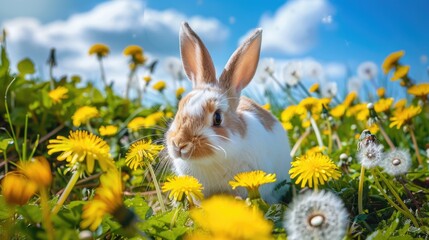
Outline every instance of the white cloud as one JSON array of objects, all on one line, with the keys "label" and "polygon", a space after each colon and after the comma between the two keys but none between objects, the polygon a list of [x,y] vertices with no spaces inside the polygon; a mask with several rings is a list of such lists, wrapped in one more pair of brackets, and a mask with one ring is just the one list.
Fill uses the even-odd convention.
[{"label": "white cloud", "polygon": [[55,46],[58,59],[58,68],[54,71],[59,74],[79,74],[94,80],[100,80],[98,64],[94,56],[88,56],[87,51],[92,44],[99,42],[107,44],[111,50],[110,55],[105,59],[104,64],[108,80],[114,79],[116,88],[123,88],[128,71],[127,59],[122,55],[122,51],[127,45],[136,44],[142,46],[150,61],[154,59],[161,59],[170,55],[179,56],[178,34],[181,22],[186,20],[202,38],[209,48],[225,41],[228,36],[228,29],[220,23],[217,19],[198,16],[187,16],[179,12],[172,10],[159,11],[145,7],[141,1],[133,0],[118,0],[101,3],[89,11],[75,14],[64,20],[42,23],[34,18],[16,18],[4,22],[2,27],[6,28],[8,33],[8,50],[13,63],[27,56],[33,59],[40,68],[47,68],[45,64],[51,48]]},{"label": "white cloud", "polygon": [[300,54],[306,52],[314,46],[317,41],[318,26],[326,22],[326,19],[330,19],[330,24],[332,21],[332,8],[327,0],[289,0],[277,10],[274,15],[264,15],[261,19],[259,25],[264,31],[263,35],[262,48],[265,51],[286,53],[287,54]]},{"label": "white cloud", "polygon": [[346,78],[347,74],[347,69],[346,65],[341,63],[337,63],[333,62],[334,63],[328,63],[324,65],[326,75],[328,79],[339,80],[343,80]]}]

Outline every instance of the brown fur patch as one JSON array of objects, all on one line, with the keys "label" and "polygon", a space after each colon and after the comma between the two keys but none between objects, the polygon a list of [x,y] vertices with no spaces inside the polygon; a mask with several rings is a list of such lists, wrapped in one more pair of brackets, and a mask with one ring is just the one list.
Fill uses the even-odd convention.
[{"label": "brown fur patch", "polygon": [[239,105],[237,109],[237,112],[250,112],[256,114],[256,116],[262,125],[264,126],[266,130],[272,131],[275,123],[277,121],[273,115],[269,112],[254,102],[250,99],[246,97],[241,97]]}]

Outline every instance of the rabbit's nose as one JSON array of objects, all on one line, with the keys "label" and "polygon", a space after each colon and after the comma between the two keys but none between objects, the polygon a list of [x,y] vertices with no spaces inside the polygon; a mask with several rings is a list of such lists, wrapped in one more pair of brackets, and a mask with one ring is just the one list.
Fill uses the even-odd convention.
[{"label": "rabbit's nose", "polygon": [[182,142],[176,143],[178,142],[173,140],[172,143],[173,148],[174,152],[175,153],[177,157],[186,158],[190,157],[189,156],[190,150],[192,146],[192,144],[184,142]]}]

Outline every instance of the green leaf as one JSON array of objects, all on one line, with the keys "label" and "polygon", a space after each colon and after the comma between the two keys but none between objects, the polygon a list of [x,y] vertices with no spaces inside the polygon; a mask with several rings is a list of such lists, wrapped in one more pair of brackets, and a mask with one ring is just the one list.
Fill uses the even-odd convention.
[{"label": "green leaf", "polygon": [[35,69],[34,64],[31,59],[27,58],[26,58],[22,60],[17,64],[17,68],[20,74],[20,75],[33,74],[35,73]]},{"label": "green leaf", "polygon": [[125,206],[132,209],[137,215],[141,220],[149,218],[152,214],[151,208],[150,207],[144,199],[138,196],[136,196],[136,197],[128,199],[124,201]]},{"label": "green leaf", "polygon": [[42,222],[42,211],[39,205],[25,205],[17,208],[17,212],[21,214],[24,218],[33,223],[38,223]]},{"label": "green leaf", "polygon": [[8,145],[13,144],[13,139],[11,138],[8,138],[0,140],[0,152],[2,151],[6,151],[8,146]]}]

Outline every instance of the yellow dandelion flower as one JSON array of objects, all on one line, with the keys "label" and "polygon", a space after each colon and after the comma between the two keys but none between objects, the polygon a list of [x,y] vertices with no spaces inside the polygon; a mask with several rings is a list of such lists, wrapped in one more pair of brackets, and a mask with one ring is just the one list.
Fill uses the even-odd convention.
[{"label": "yellow dandelion flower", "polygon": [[343,103],[345,106],[349,107],[357,97],[357,93],[354,91],[353,91],[349,93],[344,100]]},{"label": "yellow dandelion flower", "polygon": [[370,113],[369,110],[370,109],[363,109],[356,115],[356,119],[359,121],[367,121]]},{"label": "yellow dandelion flower", "polygon": [[400,110],[404,109],[407,103],[407,100],[405,99],[401,99],[399,100],[395,103],[394,108],[396,110]]},{"label": "yellow dandelion flower", "polygon": [[9,172],[4,178],[2,182],[2,194],[6,202],[11,205],[22,205],[26,204],[29,200],[36,192],[38,187],[37,184],[30,180],[24,175],[18,172],[14,171],[15,172]]},{"label": "yellow dandelion flower", "polygon": [[395,71],[391,79],[393,81],[395,81],[403,78],[408,74],[410,67],[411,66],[404,66],[400,65],[402,66],[398,66]]},{"label": "yellow dandelion flower", "polygon": [[283,122],[281,123],[283,127],[285,130],[289,130],[293,129],[293,124],[292,126],[291,122]]},{"label": "yellow dandelion flower", "polygon": [[133,62],[136,64],[141,65],[145,63],[147,59],[143,54],[135,54],[137,55],[133,55]]},{"label": "yellow dandelion flower", "polygon": [[[367,103],[361,103],[354,105],[348,108],[347,109],[346,116],[351,117],[351,116],[355,116],[360,112],[366,109],[367,110],[368,110],[367,107]],[[369,115],[369,110],[368,113]]]},{"label": "yellow dandelion flower", "polygon": [[319,87],[320,87],[319,83],[314,83],[311,87],[310,85],[309,92],[312,93],[319,91]]},{"label": "yellow dandelion flower", "polygon": [[345,112],[346,112],[347,106],[344,104],[340,104],[338,105],[332,109],[330,110],[330,114],[334,117],[339,118],[343,116],[344,116]]},{"label": "yellow dandelion flower", "polygon": [[123,54],[126,56],[130,56],[143,55],[143,48],[137,45],[131,45],[127,46],[123,51]]},{"label": "yellow dandelion flower", "polygon": [[385,92],[386,92],[385,88],[381,87],[377,89],[377,93],[378,97],[383,98],[385,97]]},{"label": "yellow dandelion flower", "polygon": [[381,98],[378,102],[374,103],[374,109],[377,113],[384,112],[388,111],[392,105],[394,100],[393,98],[389,98],[385,99],[386,98]]},{"label": "yellow dandelion flower", "polygon": [[98,112],[97,108],[90,106],[83,106],[76,110],[72,117],[74,127],[78,127],[83,124],[87,124],[91,119],[99,116],[99,112]]},{"label": "yellow dandelion flower", "polygon": [[137,117],[133,119],[128,123],[127,128],[131,130],[132,131],[137,131],[145,126],[146,122],[145,118],[143,117]]},{"label": "yellow dandelion flower", "polygon": [[322,107],[321,99],[320,99],[313,97],[309,97],[302,99],[300,103],[298,105],[304,108],[308,111],[313,112],[321,111]]},{"label": "yellow dandelion flower", "polygon": [[396,66],[399,60],[405,53],[402,49],[401,51],[399,51],[392,53],[386,57],[382,65],[382,68],[384,72],[384,74],[386,74],[395,66]]},{"label": "yellow dandelion flower", "polygon": [[144,82],[147,84],[149,84],[152,79],[153,78],[149,75],[145,75],[143,78]]},{"label": "yellow dandelion flower", "polygon": [[82,220],[80,224],[81,228],[88,228],[94,232],[101,223],[103,219],[104,215],[109,214],[114,215],[116,220],[120,220],[121,216],[124,217],[123,211],[127,211],[123,205],[122,196],[122,183],[121,176],[120,172],[113,168],[104,174],[100,177],[100,181],[101,185],[96,189],[96,193],[93,199],[84,205],[82,215]]},{"label": "yellow dandelion flower", "polygon": [[271,104],[269,103],[265,103],[267,104],[262,105],[262,108],[268,111],[270,111],[271,107]]},{"label": "yellow dandelion flower", "polygon": [[291,163],[292,167],[289,171],[292,179],[297,178],[295,182],[297,184],[301,183],[302,188],[308,185],[308,187],[313,188],[317,190],[319,185],[324,185],[327,180],[333,179],[337,179],[342,175],[338,170],[338,168],[332,161],[329,157],[320,153],[313,153],[311,154],[306,154],[300,157],[297,157],[296,160]]},{"label": "yellow dandelion flower", "polygon": [[253,199],[261,197],[258,190],[261,185],[269,183],[272,183],[276,181],[276,174],[268,174],[263,171],[259,170],[255,170],[257,171],[252,171],[239,173],[235,175],[233,180],[229,181],[229,185],[234,189],[238,187],[244,187],[248,190],[249,198]]},{"label": "yellow dandelion flower", "polygon": [[46,187],[51,185],[52,179],[52,174],[51,169],[49,163],[45,157],[44,156],[40,156],[38,157],[34,157],[31,161],[23,162],[20,163],[20,170],[27,178],[35,183],[40,187]]},{"label": "yellow dandelion flower", "polygon": [[157,82],[153,85],[153,89],[158,91],[161,92],[166,88],[166,83],[163,81],[159,81]]},{"label": "yellow dandelion flower", "polygon": [[88,53],[90,55],[96,54],[98,58],[103,57],[104,57],[108,55],[110,51],[109,47],[106,45],[101,43],[97,43],[93,45],[92,45],[89,50]]},{"label": "yellow dandelion flower", "polygon": [[229,196],[214,196],[201,203],[201,208],[195,208],[190,211],[190,215],[197,227],[196,231],[188,235],[186,239],[199,239],[194,237],[194,233],[200,235],[198,236],[207,235],[211,236],[206,239],[227,239],[236,240],[240,239],[253,240],[259,240],[272,239],[271,234],[273,227],[272,223],[266,220],[265,219],[263,214],[258,208],[251,208],[246,205],[245,202],[237,200]]},{"label": "yellow dandelion flower", "polygon": [[390,118],[391,124],[388,126],[391,128],[395,126],[397,127],[397,129],[401,128],[401,126],[405,124],[409,124],[413,118],[419,114],[422,110],[423,109],[419,106],[412,106],[414,105],[410,106],[410,107],[399,110],[399,109],[394,112],[392,117]]},{"label": "yellow dandelion flower", "polygon": [[377,134],[379,131],[380,130],[377,124],[373,124],[371,125],[366,127],[367,131],[368,130],[373,134]]},{"label": "yellow dandelion flower", "polygon": [[296,113],[297,107],[296,105],[291,105],[289,106],[283,110],[280,116],[281,121],[284,122],[288,122],[294,117]]},{"label": "yellow dandelion flower", "polygon": [[189,203],[192,205],[194,204],[194,200],[198,201],[203,199],[203,192],[202,194],[203,187],[201,183],[195,178],[191,176],[175,176],[173,177],[169,177],[162,187],[162,192],[169,192],[169,198],[176,202],[182,202],[185,196]]},{"label": "yellow dandelion flower", "polygon": [[162,120],[162,118],[163,120],[165,116],[164,112],[160,111],[156,111],[158,112],[155,112],[147,116],[147,118],[151,118],[156,122],[158,122]]},{"label": "yellow dandelion flower", "polygon": [[185,88],[183,87],[179,87],[176,91],[176,98],[179,99],[180,99],[185,91]]},{"label": "yellow dandelion flower", "polygon": [[314,146],[316,147],[313,147],[306,151],[307,156],[308,155],[317,153],[321,153],[326,150],[327,150],[327,147],[323,146],[322,147],[318,146]]},{"label": "yellow dandelion flower", "polygon": [[165,117],[168,118],[166,119],[173,118],[174,114],[173,112],[169,111],[165,113]]},{"label": "yellow dandelion flower", "polygon": [[132,144],[129,149],[126,155],[125,160],[126,165],[130,167],[131,169],[135,170],[142,167],[148,162],[152,162],[163,148],[163,146],[161,145],[152,144],[152,142],[150,139],[146,142],[145,140],[140,140]]},{"label": "yellow dandelion flower", "polygon": [[61,136],[57,136],[57,138],[49,140],[49,145],[46,147],[49,149],[48,154],[50,155],[57,152],[62,152],[56,159],[60,161],[66,160],[71,166],[73,166],[86,160],[86,168],[89,173],[93,172],[95,160],[97,160],[102,170],[105,171],[115,166],[112,158],[111,158],[109,145],[103,140],[97,136],[84,130],[79,130],[72,132],[71,130],[68,138]]},{"label": "yellow dandelion flower", "polygon": [[108,125],[106,126],[102,126],[99,128],[99,132],[101,136],[111,136],[115,135],[118,131],[118,126],[112,125]]},{"label": "yellow dandelion flower", "polygon": [[49,91],[48,95],[54,104],[59,103],[64,99],[66,99],[68,98],[67,94],[69,90],[66,87],[60,86],[56,88],[50,91]]},{"label": "yellow dandelion flower", "polygon": [[408,88],[407,92],[412,95],[419,97],[426,97],[429,93],[429,83],[420,83],[422,84],[417,84],[412,86],[409,88]]}]

